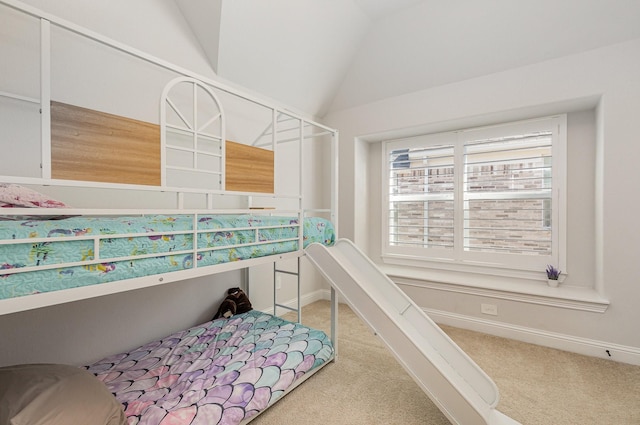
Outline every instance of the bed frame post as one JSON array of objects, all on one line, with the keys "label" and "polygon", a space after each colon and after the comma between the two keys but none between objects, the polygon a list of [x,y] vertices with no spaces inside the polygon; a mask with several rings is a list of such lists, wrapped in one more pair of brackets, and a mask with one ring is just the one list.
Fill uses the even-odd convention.
[{"label": "bed frame post", "polygon": [[51,80],[50,76],[51,72],[51,47],[50,22],[43,18],[40,21],[40,98],[41,142],[41,177],[45,179],[51,179]]},{"label": "bed frame post", "polygon": [[331,322],[330,337],[333,344],[334,350],[334,359],[337,359],[338,355],[338,299],[336,295],[336,292],[333,286],[331,286],[330,293],[331,315]]},{"label": "bed frame post", "polygon": [[277,300],[277,266],[275,260],[273,263],[273,313],[276,317],[278,315],[277,312],[278,305]]},{"label": "bed frame post", "polygon": [[302,315],[301,296],[301,256],[300,256],[298,257],[297,258],[297,290],[297,323],[301,323],[302,319]]}]

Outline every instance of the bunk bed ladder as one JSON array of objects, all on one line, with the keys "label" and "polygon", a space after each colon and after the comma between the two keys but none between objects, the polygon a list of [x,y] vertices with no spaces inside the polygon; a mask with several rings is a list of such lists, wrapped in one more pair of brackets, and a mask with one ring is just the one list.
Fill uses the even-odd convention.
[{"label": "bunk bed ladder", "polygon": [[[297,322],[301,323],[301,293],[300,270],[300,265],[301,257],[297,257],[297,271],[291,271],[279,269],[276,262],[273,263],[273,305],[274,315],[277,315],[277,308],[279,307],[287,310],[297,312]],[[279,278],[281,274],[297,276],[297,286],[296,307],[292,307],[288,305],[278,303],[277,294],[279,281],[280,282]]]}]

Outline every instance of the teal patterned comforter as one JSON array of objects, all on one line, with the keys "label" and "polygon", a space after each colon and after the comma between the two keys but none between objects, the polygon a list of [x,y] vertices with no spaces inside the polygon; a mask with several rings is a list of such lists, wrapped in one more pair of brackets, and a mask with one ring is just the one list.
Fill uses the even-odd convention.
[{"label": "teal patterned comforter", "polygon": [[[299,249],[299,226],[297,217],[242,215],[197,215],[163,215],[124,217],[73,217],[61,220],[23,221],[0,221],[0,241],[12,240],[17,243],[0,243],[0,299],[9,298],[187,269],[295,251]],[[336,238],[332,223],[322,218],[310,217],[303,220],[303,243],[305,247],[315,241],[331,246]],[[34,271],[12,273],[28,267]],[[197,249],[194,245],[194,232],[197,240]]]}]

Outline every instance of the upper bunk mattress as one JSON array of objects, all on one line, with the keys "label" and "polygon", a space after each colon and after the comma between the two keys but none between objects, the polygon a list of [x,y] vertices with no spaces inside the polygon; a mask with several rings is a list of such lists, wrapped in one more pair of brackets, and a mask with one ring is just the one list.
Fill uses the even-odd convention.
[{"label": "upper bunk mattress", "polygon": [[100,379],[123,405],[128,424],[238,424],[262,411],[277,400],[300,379],[333,358],[334,350],[331,341],[324,332],[254,310],[225,319],[218,319],[147,344],[129,352],[107,357],[86,368]]},{"label": "upper bunk mattress", "polygon": [[[0,299],[16,297],[188,269],[290,252],[299,250],[299,235],[300,226],[296,217],[242,214],[202,215],[185,214],[181,215],[164,215],[113,217],[73,217],[57,220],[0,221]],[[303,246],[316,242],[331,245],[335,239],[335,231],[331,222],[321,218],[311,217],[303,219]],[[194,248],[194,234],[198,240]]]}]

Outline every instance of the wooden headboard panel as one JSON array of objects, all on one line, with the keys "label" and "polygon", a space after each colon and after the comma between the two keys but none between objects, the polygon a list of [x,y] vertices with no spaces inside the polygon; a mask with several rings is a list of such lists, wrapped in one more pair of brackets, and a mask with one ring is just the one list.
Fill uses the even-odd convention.
[{"label": "wooden headboard panel", "polygon": [[148,185],[160,186],[161,182],[160,165],[160,129],[158,125],[57,102],[51,102],[51,135],[52,177],[58,179]]},{"label": "wooden headboard panel", "polygon": [[[51,134],[52,178],[57,179],[161,186],[160,129],[158,125],[58,102],[51,102]],[[274,193],[274,152],[264,149],[230,141],[226,141],[225,171],[226,190],[231,191],[269,193]]]},{"label": "wooden headboard panel", "polygon": [[226,141],[226,171],[225,176],[226,185],[225,189],[231,191],[244,191],[249,192],[274,193],[274,153],[273,151],[229,141]]}]

